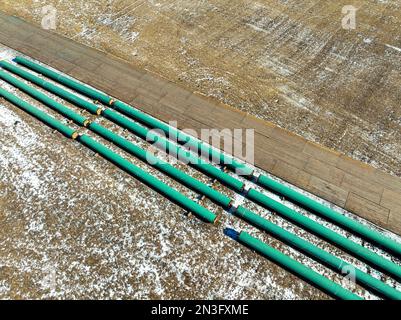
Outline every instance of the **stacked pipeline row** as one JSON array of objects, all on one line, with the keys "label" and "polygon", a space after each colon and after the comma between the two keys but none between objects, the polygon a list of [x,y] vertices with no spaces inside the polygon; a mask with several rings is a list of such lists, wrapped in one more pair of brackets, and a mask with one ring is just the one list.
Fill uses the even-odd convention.
[{"label": "stacked pipeline row", "polygon": [[[140,107],[129,105],[46,66],[23,57],[18,57],[11,61],[0,61],[0,79],[17,89],[24,95],[40,104],[41,108],[1,87],[0,96],[54,130],[90,149],[164,197],[205,222],[212,224],[217,232],[221,232],[249,249],[275,263],[335,298],[357,300],[362,298],[357,293],[360,287],[383,299],[401,299],[400,285],[401,275],[401,244],[385,235],[375,227],[341,212],[303,192],[230,156],[191,136],[141,111]],[[343,277],[350,276],[357,285],[354,289],[348,288],[298,261],[288,253],[283,253],[282,247],[287,247],[311,259],[316,263]],[[233,216],[245,222],[257,230],[256,237],[244,231],[229,228],[224,222],[227,215]],[[193,192],[197,196],[191,197],[163,181],[159,176],[149,173],[151,168]],[[172,164],[163,152],[154,152],[153,148],[163,150],[178,161]],[[279,240],[279,247],[269,243],[264,235]],[[145,166],[139,166],[130,161],[128,155],[140,160]],[[109,128],[113,126],[124,130],[125,135]],[[333,254],[339,250],[344,254]]]}]

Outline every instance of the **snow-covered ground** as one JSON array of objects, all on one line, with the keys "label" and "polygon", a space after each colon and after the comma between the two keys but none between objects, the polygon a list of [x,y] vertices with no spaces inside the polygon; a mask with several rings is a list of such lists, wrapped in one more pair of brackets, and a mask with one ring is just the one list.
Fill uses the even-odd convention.
[{"label": "snow-covered ground", "polygon": [[[213,226],[203,223],[151,190],[75,141],[68,140],[1,98],[0,108],[0,298],[161,298],[280,299],[313,299],[328,298],[323,293],[223,235],[223,228],[228,227],[246,231],[336,282],[343,283],[345,279],[330,270],[231,215],[207,200],[202,200],[202,204],[212,211],[223,215],[220,224]],[[214,183],[213,187],[233,198],[237,204],[241,204],[282,227],[296,234],[393,286],[401,290],[401,285],[336,248],[236,194],[218,183]],[[398,260],[343,230],[246,181],[246,183],[331,229],[399,264]],[[199,201],[198,195],[95,135],[85,130],[88,134],[192,199]],[[149,147],[144,141],[114,125],[106,119],[100,117],[95,120],[144,148]],[[62,117],[1,80],[1,86],[66,123]],[[401,238],[341,209],[331,205],[336,210],[401,242]],[[181,170],[210,185],[212,180],[183,164],[177,163]],[[0,59],[10,60],[18,53],[0,46]],[[352,290],[363,298],[372,299],[378,298],[358,286]],[[76,107],[48,93],[52,97],[77,111]],[[322,203],[329,204],[322,200],[309,195]],[[255,168],[258,173],[267,173]]]}]

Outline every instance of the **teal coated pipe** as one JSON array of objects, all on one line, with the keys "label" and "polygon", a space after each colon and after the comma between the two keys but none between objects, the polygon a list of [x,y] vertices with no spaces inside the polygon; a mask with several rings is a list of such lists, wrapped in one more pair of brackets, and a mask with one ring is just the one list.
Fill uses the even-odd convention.
[{"label": "teal coated pipe", "polygon": [[167,139],[158,135],[153,131],[148,129],[109,109],[105,109],[102,113],[104,117],[129,130],[136,135],[182,161],[202,172],[218,180],[226,186],[238,192],[242,192],[244,188],[244,183],[204,161],[193,153],[178,146]]},{"label": "teal coated pipe", "polygon": [[168,199],[185,209],[195,214],[202,219],[213,224],[217,216],[202,206],[191,200],[161,181],[141,169],[122,157],[112,151],[103,145],[86,135],[80,135],[76,140],[104,157],[105,158],[154,190],[163,195]]},{"label": "teal coated pipe", "polygon": [[[225,196],[184,173],[150,154],[118,135],[96,123],[92,122],[87,128],[91,130],[142,160],[151,164],[162,172],[166,173],[185,185],[197,191],[211,199],[216,203],[226,208],[231,204],[231,199]],[[275,225],[243,207],[239,207],[234,214],[256,225],[281,240],[291,240],[285,242],[302,250],[309,249],[307,253],[315,258],[319,261],[329,265],[337,271],[342,272],[342,267],[349,264],[316,247],[296,236]],[[62,114],[69,118],[73,119],[80,116],[65,106],[50,98],[45,95],[10,76],[5,78],[12,84],[19,88],[23,87],[25,91],[40,101],[45,101],[48,106],[55,109]],[[362,277],[361,283],[366,286],[377,291],[381,294],[394,298],[398,292],[380,281],[363,273],[360,276],[357,271],[356,278],[358,280]],[[76,121],[83,126],[86,119],[77,118],[82,121]],[[367,281],[363,280],[366,275]],[[2,73],[0,70],[0,78]],[[373,285],[371,284],[372,279]]]},{"label": "teal coated pipe", "polygon": [[[175,173],[168,175],[179,177],[178,181],[182,180],[182,174],[184,174],[167,163],[163,163],[158,159],[148,154],[142,149],[134,145],[125,139],[117,135],[96,123],[91,123],[88,128],[103,137],[133,154],[144,161],[149,161],[155,164],[160,171],[165,172],[165,169],[171,167]],[[79,115],[63,105],[21,82],[10,76],[6,78],[10,83],[23,88],[28,93],[35,97],[40,101],[44,101],[49,106],[57,105],[58,108],[54,108],[62,114],[73,119]],[[286,231],[242,207],[238,207],[237,214],[241,213],[240,217],[253,223],[256,221],[262,221],[263,223],[258,225],[259,227],[264,226],[263,230],[267,231],[266,226],[270,226],[270,231],[280,229],[285,233]],[[205,187],[215,194],[211,196],[201,188],[199,191],[224,207],[227,207],[231,201],[228,197],[226,197],[189,176],[186,176],[190,183],[192,179],[200,185]],[[380,283],[373,286],[371,285],[368,287],[377,291],[381,294],[385,295],[385,290],[380,290],[380,284],[386,286],[386,285],[370,276],[363,274]],[[339,259],[322,250],[318,249],[328,256],[338,260]],[[314,246],[301,239],[300,240],[313,248]],[[281,240],[283,240],[278,233],[273,234]],[[188,181],[184,181],[183,184],[188,186]],[[292,237],[298,238],[297,237],[287,232]],[[388,297],[392,298],[390,289],[390,293]],[[363,286],[367,284],[362,281]],[[317,259],[318,261],[322,261],[322,259]],[[82,121],[81,125],[83,125],[84,121]],[[344,261],[341,265],[345,265]],[[189,187],[194,187],[190,185]],[[196,187],[192,189],[197,189]],[[317,254],[316,257],[319,258]]]},{"label": "teal coated pipe", "polygon": [[126,151],[134,155],[141,160],[147,163],[181,183],[185,186],[207,197],[217,204],[225,208],[229,208],[231,203],[231,199],[203,183],[179,170],[168,163],[156,157],[125,139],[109,130],[96,123],[92,122],[88,128]]},{"label": "teal coated pipe", "polygon": [[68,77],[64,76],[41,65],[23,57],[19,56],[13,60],[17,63],[23,65],[28,68],[46,76],[47,77],[52,79],[57,82],[65,84],[68,87],[82,93],[83,94],[94,99],[103,103],[109,105],[111,99],[105,94],[83,85],[72,79]]},{"label": "teal coated pipe", "polygon": [[[86,135],[76,136],[76,140],[96,152],[146,185],[159,193],[171,201],[185,209],[195,214],[202,219],[213,224],[216,219],[216,215],[200,205],[186,197],[166,184],[141,169],[95,140]],[[12,103],[43,122],[44,123],[62,133],[68,137],[72,137],[76,132],[68,126],[64,125],[60,122],[46,113],[36,108],[3,89],[0,87],[0,95]]]},{"label": "teal coated pipe", "polygon": [[[199,192],[225,208],[230,207],[231,199],[216,191],[188,175],[175,168],[169,164],[155,157],[144,150],[118,135],[96,123],[92,122],[87,128],[144,161],[153,164],[153,166],[194,190]],[[344,266],[348,266],[348,264],[323,250],[275,225],[267,220],[242,207],[238,207],[234,214],[239,217],[259,227],[268,232],[277,238],[297,248],[313,257],[317,260],[331,267],[336,271],[341,273]],[[35,89],[7,74],[3,75],[4,72],[0,71],[0,77],[6,80],[18,88],[22,89],[33,97],[49,106],[68,118],[72,120],[77,119],[76,122],[82,126],[86,123],[86,119],[63,105],[52,99]],[[357,269],[356,276],[356,280],[366,287],[390,298],[400,298],[401,293]]]},{"label": "teal coated pipe", "polygon": [[287,220],[317,235],[344,250],[350,252],[355,256],[361,259],[371,265],[378,268],[383,271],[388,273],[400,281],[401,277],[401,267],[389,260],[388,260],[339,234],[307,217],[297,212],[259,192],[254,189],[250,189],[247,194],[248,198],[266,208],[275,212]]},{"label": "teal coated pipe", "polygon": [[111,106],[116,110],[142,123],[151,128],[156,128],[163,131],[170,139],[188,147],[192,150],[196,150],[204,156],[208,156],[209,160],[228,167],[236,172],[237,174],[247,176],[252,176],[254,170],[237,161],[232,157],[226,155],[221,152],[214,149],[209,145],[198,139],[190,136],[189,135],[170,126],[120,101],[116,100],[117,101],[112,100]]},{"label": "teal coated pipe", "polygon": [[277,239],[289,245],[335,271],[336,272],[343,275],[349,271],[348,267],[352,268],[357,283],[386,298],[397,300],[401,300],[401,292],[357,268],[341,259],[318,247],[290,232],[280,227],[266,219],[243,207],[239,206],[232,214],[265,231]]},{"label": "teal coated pipe", "polygon": [[[271,179],[264,175],[260,175],[257,181],[259,185],[275,192],[291,200],[320,215],[342,227],[363,237],[367,240],[381,247],[382,249],[401,257],[401,244],[333,210]],[[14,61],[64,84],[92,98],[100,101],[108,105],[112,104],[114,108],[119,111],[153,128],[158,128],[162,130],[173,139],[194,145],[202,144],[201,149],[210,153],[201,141],[194,138],[170,127],[160,121],[149,116],[119,101],[115,101],[105,94],[99,92],[61,75],[29,60],[18,56]],[[242,164],[234,161],[232,166],[228,165],[231,169],[237,169],[244,170],[246,175],[251,175],[252,170],[246,167]],[[213,153],[212,159],[220,159],[223,163],[228,162],[225,155],[208,147]]]},{"label": "teal coated pipe", "polygon": [[68,118],[72,120],[77,124],[83,126],[87,126],[90,121],[86,118],[72,111],[56,101],[39,91],[29,86],[23,82],[1,70],[0,71],[0,78],[12,85],[18,88],[32,97],[43,103],[49,107],[55,110]]},{"label": "teal coated pipe", "polygon": [[226,229],[225,234],[237,241],[254,250],[280,266],[300,277],[336,298],[347,300],[363,300],[362,298],[337,284],[320,274],[316,272],[268,245],[260,240],[255,238],[243,231],[239,233],[231,229]]},{"label": "teal coated pipe", "polygon": [[[323,238],[329,240],[340,248],[345,249],[372,265],[378,267],[387,272],[400,279],[400,267],[350,240],[338,235],[329,229],[322,226],[310,219],[305,217],[298,213],[274,201],[256,190],[252,189],[245,195],[253,201],[268,209],[276,207],[280,209],[279,213],[290,221],[299,223],[301,220],[303,226],[309,230],[314,230],[314,232]],[[111,110],[107,109],[103,111],[103,116],[125,128],[130,130],[142,138],[155,143],[164,150],[167,150],[175,156],[180,155],[185,159],[189,159],[190,152],[181,150],[174,144],[164,138],[159,136],[143,127]],[[194,166],[199,170],[218,180],[227,186],[240,193],[245,185],[242,182],[232,177],[212,166],[206,163],[202,163],[202,165]],[[190,160],[190,164],[194,162],[198,162],[199,158],[194,157]],[[287,210],[291,210],[292,214],[288,214]]]},{"label": "teal coated pipe", "polygon": [[80,105],[93,114],[100,114],[101,108],[96,105],[89,102],[84,99],[80,98],[74,94],[49,82],[12,64],[3,60],[4,61],[0,61],[0,67],[1,67],[41,87],[46,90],[55,94],[59,96],[73,104],[75,104],[79,101]]},{"label": "teal coated pipe", "polygon": [[[160,181],[140,169],[128,161],[88,136],[84,135],[78,137],[77,141],[98,153],[122,169],[129,173],[155,190],[162,193],[171,200],[182,205],[186,209],[197,214],[199,209],[202,212],[201,217],[208,220],[214,221],[215,216],[209,211],[183,196],[175,190],[169,187]],[[0,95],[9,101],[48,125],[53,128],[59,131],[70,138],[75,131],[59,122],[57,120],[1,88],[0,89]]]},{"label": "teal coated pipe", "polygon": [[401,244],[365,226],[360,223],[337,212],[286,186],[266,176],[262,175],[258,178],[257,183],[263,187],[281,195],[302,206],[310,210],[319,214],[328,220],[374,243],[383,249],[401,257]]},{"label": "teal coated pipe", "polygon": [[210,147],[210,145],[206,144],[202,141],[173,128],[162,122],[120,101],[113,100],[110,96],[83,85],[73,80],[36,63],[22,57],[16,57],[14,61],[27,67],[75,90],[91,98],[99,101],[107,105],[111,105],[117,110],[152,128],[157,128],[165,132],[166,135],[172,139],[182,144],[193,147],[202,152],[202,154],[207,155],[212,159],[219,159],[219,164],[224,164],[241,175],[251,176],[254,170],[237,161],[232,157],[226,155]]},{"label": "teal coated pipe", "polygon": [[76,131],[58,121],[44,112],[34,107],[23,100],[14,95],[0,87],[0,96],[4,98],[8,101],[31,115],[41,121],[46,123],[47,125],[63,134],[65,136],[69,138],[75,139],[78,135]]},{"label": "teal coated pipe", "polygon": [[6,81],[30,95],[34,98],[41,102],[82,126],[86,126],[89,124],[88,128],[128,152],[132,154],[141,160],[149,164],[190,188],[206,196],[216,203],[226,208],[230,208],[231,199],[228,197],[218,192],[165,162],[157,158],[150,153],[135,145],[127,140],[107,129],[96,123],[92,123],[87,119],[39,91],[31,87],[8,74],[0,70],[0,78]]},{"label": "teal coated pipe", "polygon": [[178,146],[167,139],[159,136],[152,131],[134,122],[110,109],[103,110],[95,105],[55,85],[43,87],[44,80],[32,74],[9,63],[1,61],[0,66],[41,87],[71,102],[76,105],[85,109],[93,113],[99,114],[100,109],[103,116],[121,126],[129,130],[146,141],[153,143],[164,151],[169,152],[170,154],[187,163],[191,166],[204,173],[215,178],[228,187],[241,193],[244,187],[244,183],[204,161],[185,149]]}]

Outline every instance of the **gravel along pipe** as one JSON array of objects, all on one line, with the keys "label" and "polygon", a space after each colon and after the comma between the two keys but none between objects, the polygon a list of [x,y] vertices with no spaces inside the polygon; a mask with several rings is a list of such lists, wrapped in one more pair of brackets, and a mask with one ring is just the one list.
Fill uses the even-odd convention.
[{"label": "gravel along pipe", "polygon": [[[373,266],[385,271],[400,280],[401,276],[401,267],[346,238],[339,235],[329,229],[275,201],[254,189],[250,189],[246,194],[247,198],[270,210],[275,210],[289,221],[297,223],[308,230],[313,232],[322,238],[328,240],[340,248],[344,249]],[[112,110],[106,108],[102,111],[102,115],[117,124],[129,130],[141,138],[153,143],[163,150],[167,150],[172,155],[178,158],[187,160],[192,166],[224,184],[237,192],[242,192],[244,188],[244,183],[237,179],[219,170],[215,167],[207,163],[203,162],[200,158],[188,151],[179,147],[174,143],[162,137],[142,126]],[[20,69],[19,75],[24,77],[26,71]],[[40,84],[40,81],[31,76],[32,81]],[[80,98],[76,96],[76,104],[80,106]]]},{"label": "gravel along pipe", "polygon": [[355,281],[372,292],[386,298],[397,300],[401,300],[401,292],[368,274],[339,258],[290,232],[280,227],[266,219],[243,207],[240,206],[232,213],[236,216],[266,232],[277,239],[290,246],[328,267],[334,271],[342,275],[352,272],[355,277]]},{"label": "gravel along pipe", "polygon": [[16,96],[7,91],[0,87],[0,97],[2,97],[14,105],[15,105],[29,114],[41,121],[45,123],[52,128],[58,131],[68,138],[76,139],[78,137],[78,133],[74,130],[58,121],[44,112],[32,106],[28,103]]},{"label": "gravel along pipe", "polygon": [[[167,163],[155,157],[144,150],[118,135],[96,123],[92,122],[87,128],[91,130],[145,162],[149,163],[159,170],[165,173],[184,185],[206,196],[213,201],[224,208],[229,208],[231,202],[230,198],[218,192]],[[280,240],[284,240],[292,239],[286,242],[299,249],[308,249],[308,253],[319,261],[334,267],[335,271],[342,272],[343,267],[348,266],[347,263],[320,249],[266,220],[254,213],[242,207],[238,207],[234,214],[245,220],[257,225]],[[68,118],[83,126],[87,123],[84,118],[67,107],[50,98],[44,94],[0,70],[0,77],[6,80],[11,84],[29,94],[37,100],[46,104]],[[366,287],[372,289],[380,294],[390,298],[397,298],[397,292],[399,299],[401,294],[393,288],[389,287],[382,282],[360,271],[356,273],[356,280]]]},{"label": "gravel along pipe", "polygon": [[280,266],[301,278],[334,297],[345,300],[363,300],[362,298],[325,277],[275,249],[245,232],[238,232],[232,229],[227,228],[223,231],[229,237],[254,250]]},{"label": "gravel along pipe", "polygon": [[150,130],[138,124],[110,109],[103,109],[57,86],[51,85],[51,86],[42,79],[18,67],[4,61],[0,61],[0,66],[9,71],[16,74],[21,77],[76,105],[83,108],[92,113],[97,114],[101,114],[106,118],[123,127],[129,130],[146,141],[155,143],[155,145],[174,156],[207,175],[219,180],[223,184],[236,191],[242,192],[245,185],[244,183],[204,161],[196,155],[185,149],[156,134]]},{"label": "gravel along pipe", "polygon": [[176,204],[188,211],[193,213],[203,220],[212,223],[214,223],[216,219],[216,215],[200,205],[186,197],[176,190],[141,169],[119,155],[115,153],[105,146],[86,135],[77,135],[75,131],[44,112],[31,105],[5,90],[0,87],[0,95],[12,103],[43,122],[44,123],[64,134],[65,136],[74,138],[81,143],[99,154],[135,178]]},{"label": "gravel along pipe", "polygon": [[[113,100],[110,96],[88,87],[81,84],[76,81],[29,60],[22,57],[16,57],[14,61],[69,87],[89,97],[97,100],[107,105],[111,105],[117,110],[145,124],[152,128],[162,129],[169,137],[174,138],[185,143],[189,140],[194,144],[201,144],[201,149],[213,150],[213,159],[217,158],[226,162],[230,163],[229,159],[224,159],[225,155],[196,139],[178,130],[171,128],[164,123],[150,116],[119,101]],[[354,233],[379,246],[384,250],[401,257],[401,244],[339,213],[315,201],[310,198],[275,181],[264,175],[257,177],[257,183],[264,188],[271,190],[308,209],[320,215],[334,223]],[[243,164],[235,161],[231,161],[232,166],[226,165],[232,169],[237,169],[242,170],[245,175],[250,177],[253,171],[249,168],[244,168]]]}]

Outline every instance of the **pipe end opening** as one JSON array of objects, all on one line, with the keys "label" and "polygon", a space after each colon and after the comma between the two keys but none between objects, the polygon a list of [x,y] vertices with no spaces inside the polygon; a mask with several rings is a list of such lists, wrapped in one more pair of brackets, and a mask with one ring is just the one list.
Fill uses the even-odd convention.
[{"label": "pipe end opening", "polygon": [[239,236],[239,232],[236,231],[236,230],[229,228],[225,228],[223,232],[224,232],[225,235],[231,238],[236,241],[238,240]]}]

